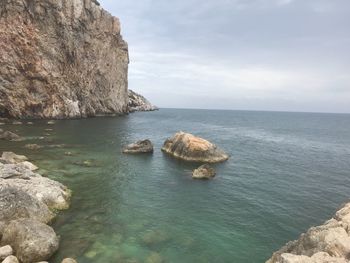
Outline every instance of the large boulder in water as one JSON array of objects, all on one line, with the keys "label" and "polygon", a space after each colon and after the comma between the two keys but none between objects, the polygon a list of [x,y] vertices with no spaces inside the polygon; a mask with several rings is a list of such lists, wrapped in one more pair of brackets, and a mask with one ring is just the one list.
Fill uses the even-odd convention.
[{"label": "large boulder in water", "polygon": [[18,259],[23,263],[30,263],[44,261],[49,259],[57,250],[59,246],[59,240],[54,231],[51,227],[44,224],[35,220],[29,219],[20,219],[18,220],[11,221],[4,231],[1,243],[10,245],[14,250]]},{"label": "large boulder in water", "polygon": [[210,165],[206,164],[203,165],[193,171],[192,176],[193,179],[211,179],[215,177],[216,173],[214,169]]},{"label": "large boulder in water", "polygon": [[28,218],[36,220],[41,222],[46,223],[50,222],[54,217],[54,215],[44,203],[38,200],[32,196],[25,192],[20,189],[1,184],[0,187],[0,236],[6,226],[11,221],[18,219],[24,218]]},{"label": "large boulder in water", "polygon": [[151,141],[147,139],[145,140],[137,141],[137,142],[130,144],[123,149],[123,153],[132,153],[130,154],[139,153],[152,153],[154,149],[153,150],[153,145]]},{"label": "large boulder in water", "polygon": [[213,163],[220,162],[228,160],[229,156],[222,150],[220,149],[214,144],[206,140],[188,133],[178,132],[172,137],[166,140],[161,150],[173,156],[187,161],[200,162]]}]

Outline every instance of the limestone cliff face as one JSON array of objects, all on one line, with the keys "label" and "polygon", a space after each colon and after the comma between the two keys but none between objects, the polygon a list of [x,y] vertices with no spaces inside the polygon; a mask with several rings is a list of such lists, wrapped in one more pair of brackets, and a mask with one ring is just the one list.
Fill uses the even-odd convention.
[{"label": "limestone cliff face", "polygon": [[101,8],[96,0],[0,0],[0,116],[19,118],[75,118],[109,114],[124,113],[128,112],[128,101],[127,78],[129,60],[127,43],[121,37],[119,20]]},{"label": "limestone cliff face", "polygon": [[347,203],[344,207],[337,212],[334,217],[320,226],[310,228],[306,233],[301,235],[299,239],[288,243],[278,251],[274,253],[272,257],[266,263],[350,263],[350,203]]}]

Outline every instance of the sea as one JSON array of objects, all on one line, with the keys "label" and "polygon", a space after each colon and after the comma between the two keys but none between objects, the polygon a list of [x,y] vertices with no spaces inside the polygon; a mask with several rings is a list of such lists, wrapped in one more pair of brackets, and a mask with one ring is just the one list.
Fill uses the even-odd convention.
[{"label": "sea", "polygon": [[[49,262],[56,263],[67,257],[73,257],[80,263],[260,263],[265,261],[288,241],[296,239],[310,227],[321,224],[332,216],[350,198],[350,114],[344,114],[202,110],[172,109],[163,109],[153,112],[140,112],[124,116],[71,120],[57,120],[53,126],[42,120],[35,120],[33,125],[7,125],[0,127],[26,137],[22,142],[0,142],[0,151],[10,151],[28,156],[33,163],[40,167],[39,173],[65,184],[73,191],[70,209],[59,213],[52,226],[60,237],[60,249]],[[201,164],[177,160],[160,151],[164,141],[178,131],[188,132],[211,141],[231,155],[228,161],[214,165],[218,175],[212,180],[200,181],[191,179],[191,172]],[[122,154],[122,147],[140,139],[149,139],[154,143],[154,154],[128,155]],[[45,147],[38,150],[27,150],[23,145],[35,143]]]}]

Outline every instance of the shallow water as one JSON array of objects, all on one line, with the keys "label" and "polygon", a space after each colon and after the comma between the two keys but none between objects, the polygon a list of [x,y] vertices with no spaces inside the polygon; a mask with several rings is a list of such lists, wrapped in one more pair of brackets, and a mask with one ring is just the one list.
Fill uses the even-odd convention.
[{"label": "shallow water", "polygon": [[[64,257],[75,257],[80,263],[159,262],[223,262],[256,263],[265,261],[273,252],[311,226],[319,224],[330,217],[341,204],[349,199],[350,187],[350,115],[327,114],[196,110],[175,110],[165,109],[158,112],[133,114],[122,117],[56,121],[56,125],[48,125],[43,121],[35,121],[35,125],[16,125],[2,127],[26,136],[25,142],[0,142],[0,151],[9,150],[26,155],[41,168],[40,172],[65,184],[74,191],[71,208],[60,214],[54,224],[54,228],[61,237],[60,250],[50,262],[57,263]],[[187,131],[211,140],[230,154],[231,158],[228,162],[216,165],[217,177],[210,181],[193,181],[190,176],[191,170],[199,165],[173,159],[163,154],[160,149],[165,139],[179,130]],[[155,143],[154,155],[121,155],[121,146],[142,138],[149,138]],[[24,149],[23,144],[36,143],[43,145],[64,144],[53,148],[46,147],[37,151]],[[45,131],[48,127],[54,131]]]}]

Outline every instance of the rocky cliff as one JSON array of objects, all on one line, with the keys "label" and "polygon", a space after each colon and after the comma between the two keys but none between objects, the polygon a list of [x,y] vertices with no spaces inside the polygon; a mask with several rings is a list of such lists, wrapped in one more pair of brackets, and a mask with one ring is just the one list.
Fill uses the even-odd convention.
[{"label": "rocky cliff", "polygon": [[129,95],[129,99],[128,106],[129,112],[144,111],[153,111],[158,110],[158,108],[150,103],[146,98],[139,94],[131,90],[130,89],[128,93]]},{"label": "rocky cliff", "polygon": [[96,0],[0,0],[0,117],[27,118],[75,118],[128,112],[127,72],[128,68],[128,45],[121,37],[119,20],[101,8]]},{"label": "rocky cliff", "polygon": [[266,263],[350,263],[350,202],[336,213],[334,217],[320,226],[310,228],[306,233],[301,235],[299,239],[288,243],[278,251],[274,253],[272,257]]}]

